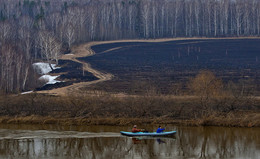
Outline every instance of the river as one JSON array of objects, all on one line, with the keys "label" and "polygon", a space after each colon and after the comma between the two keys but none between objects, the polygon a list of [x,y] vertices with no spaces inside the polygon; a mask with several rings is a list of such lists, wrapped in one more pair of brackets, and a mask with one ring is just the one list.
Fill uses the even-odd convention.
[{"label": "river", "polygon": [[[0,125],[0,158],[19,158],[23,159],[32,158],[70,159],[72,158],[107,159],[111,158],[115,159],[132,158],[136,159],[140,158],[174,158],[178,159],[193,158],[226,158],[257,159],[260,155],[260,128],[241,128],[207,127],[183,127],[171,125],[161,125],[168,130],[176,130],[177,134],[172,137],[163,137],[165,138],[151,137],[133,138],[120,135],[119,131],[130,131],[131,127],[124,126],[120,127],[114,126],[81,126],[33,125]],[[146,129],[150,131],[156,130],[157,125],[144,125],[137,127]]]}]

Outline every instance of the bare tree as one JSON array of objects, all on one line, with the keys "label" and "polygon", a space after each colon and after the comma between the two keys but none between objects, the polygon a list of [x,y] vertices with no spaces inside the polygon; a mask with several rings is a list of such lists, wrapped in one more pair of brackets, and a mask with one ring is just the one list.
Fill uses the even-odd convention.
[{"label": "bare tree", "polygon": [[[0,66],[1,70],[0,71],[1,75],[0,82],[0,88],[6,93],[8,93],[14,91],[16,82],[15,80],[15,76],[16,72],[15,69],[18,67],[15,67],[17,63],[16,62],[20,63],[19,62],[21,61],[16,61],[17,55],[16,57],[16,52],[14,48],[14,47],[9,44],[4,44],[0,49],[1,49],[0,54]],[[20,67],[19,69],[21,69]]]},{"label": "bare tree", "polygon": [[24,61],[23,58],[23,54],[20,54],[16,55],[15,59],[16,61],[16,91],[19,92],[21,87],[21,82],[20,84],[21,78],[21,73],[23,68],[22,67]]},{"label": "bare tree", "polygon": [[235,18],[236,26],[235,31],[236,29],[236,34],[237,36],[241,35],[241,33],[242,27],[241,29],[242,25],[242,16],[243,12],[241,2],[240,4],[239,2],[235,4]]},{"label": "bare tree", "polygon": [[65,38],[68,45],[69,50],[74,42],[75,42],[76,38],[75,31],[75,27],[72,23],[68,23],[66,27],[65,28]]},{"label": "bare tree", "polygon": [[233,111],[239,108],[243,107],[243,109],[247,109],[246,108],[245,106],[252,107],[253,105],[254,97],[253,95],[255,90],[253,89],[255,88],[250,87],[250,83],[252,83],[252,81],[244,80],[240,80],[236,83],[229,81],[225,89],[226,91],[225,95],[224,93],[223,106],[224,104],[223,110],[226,111]]},{"label": "bare tree", "polygon": [[27,62],[29,60],[31,55],[30,55],[32,47],[33,42],[32,41],[31,32],[25,28],[20,28],[18,32],[20,33],[18,33],[19,35],[19,39],[20,39],[22,43],[22,47],[24,51],[26,54],[26,58]]},{"label": "bare tree", "polygon": [[214,9],[213,13],[214,17],[214,36],[217,36],[218,34],[218,23],[219,25],[218,21],[219,9],[218,0],[215,0],[213,4],[214,4],[213,9]]},{"label": "bare tree", "polygon": [[48,22],[47,24],[49,29],[53,31],[51,32],[53,32],[57,34],[61,33],[59,31],[60,28],[59,28],[62,22],[62,17],[60,13],[59,12],[55,12],[47,16],[46,17],[46,21],[48,21]]},{"label": "bare tree", "polygon": [[28,30],[33,28],[34,22],[34,21],[31,17],[27,16],[22,16],[19,21],[19,26],[24,28],[28,29]]},{"label": "bare tree", "polygon": [[89,28],[90,34],[90,39],[93,40],[95,39],[96,28],[97,24],[97,16],[95,12],[96,12],[96,10],[92,8],[92,10],[90,14],[89,13],[90,18],[89,16],[90,21],[89,19],[89,23],[90,27],[89,25],[90,30]]},{"label": "bare tree", "polygon": [[256,10],[256,11],[255,15],[256,13],[256,25],[257,35],[260,35],[260,5],[258,2],[258,6]]},{"label": "bare tree", "polygon": [[[136,17],[135,13],[136,15],[135,10],[136,10],[135,6],[131,3],[130,2],[128,9],[128,24],[129,22],[128,28],[130,31],[130,33],[133,33],[135,30],[135,24],[136,26],[135,21],[135,15]],[[131,38],[131,35],[130,36]]]},{"label": "bare tree", "polygon": [[200,71],[198,75],[193,79],[190,82],[189,86],[192,91],[194,94],[195,95],[199,97],[201,104],[201,105],[204,110],[208,110],[210,109],[209,104],[212,99],[213,98],[219,96],[222,90],[223,86],[222,81],[215,76],[211,71]]},{"label": "bare tree", "polygon": [[157,37],[156,36],[156,12],[157,14],[156,8],[156,4],[153,4],[152,7],[152,28],[153,38]]},{"label": "bare tree", "polygon": [[196,33],[198,37],[200,34],[200,12],[201,8],[200,10],[201,4],[199,0],[198,0],[196,1],[195,2],[195,10],[194,8],[195,12],[196,26]]},{"label": "bare tree", "polygon": [[181,7],[181,2],[178,0],[176,0],[174,4],[174,8],[175,12],[174,13],[174,34],[176,38],[177,36],[177,26],[179,18],[179,15]]},{"label": "bare tree", "polygon": [[75,30],[74,29],[76,39],[75,40],[77,39],[77,41],[84,41],[86,33],[87,33],[86,28],[84,28],[88,17],[87,15],[86,8],[85,10],[84,6],[79,6],[81,7],[72,8],[74,9],[70,12],[73,12],[74,16],[74,20],[73,18],[72,21],[68,21],[68,23],[71,23]]},{"label": "bare tree", "polygon": [[57,64],[58,62],[58,56],[60,55],[60,51],[61,45],[53,34],[49,32],[45,31],[40,31],[38,37],[39,38],[38,45],[41,50],[41,54],[42,53],[49,64],[50,67],[53,71],[53,67],[51,66],[51,62],[54,58],[55,59]]},{"label": "bare tree", "polygon": [[12,34],[11,29],[12,27],[10,23],[5,21],[3,22],[0,21],[0,41],[6,41],[9,37],[10,39],[10,37]]},{"label": "bare tree", "polygon": [[144,1],[144,2],[142,10],[142,16],[144,25],[143,30],[144,28],[144,37],[147,38],[149,37],[149,31],[150,33],[149,27],[150,29],[149,25],[149,21],[150,9],[150,5],[149,1]]},{"label": "bare tree", "polygon": [[229,15],[229,1],[228,0],[224,0],[223,4],[224,6],[225,7],[222,6],[221,8],[224,8],[224,11],[221,12],[223,12],[223,16],[224,22],[223,21],[224,28],[224,32],[225,30],[224,34],[227,35],[228,33],[228,20],[230,16]]}]

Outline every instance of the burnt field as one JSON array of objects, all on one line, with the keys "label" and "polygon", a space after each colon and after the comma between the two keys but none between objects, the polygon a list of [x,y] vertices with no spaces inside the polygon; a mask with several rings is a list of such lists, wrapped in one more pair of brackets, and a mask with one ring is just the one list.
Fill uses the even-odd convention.
[{"label": "burnt field", "polygon": [[238,82],[242,80],[250,83],[250,87],[260,92],[260,39],[212,39],[206,40],[184,40],[167,42],[145,43],[132,42],[122,43],[105,44],[93,46],[92,48],[97,54],[93,56],[79,59],[91,64],[93,68],[106,72],[112,73],[114,77],[112,80],[92,86],[92,89],[99,89],[107,91],[118,92],[136,93],[152,89],[161,93],[172,93],[173,89],[185,88],[190,78],[194,77],[201,70],[210,70],[215,73],[218,77],[222,79],[224,83],[228,83],[229,81]]}]

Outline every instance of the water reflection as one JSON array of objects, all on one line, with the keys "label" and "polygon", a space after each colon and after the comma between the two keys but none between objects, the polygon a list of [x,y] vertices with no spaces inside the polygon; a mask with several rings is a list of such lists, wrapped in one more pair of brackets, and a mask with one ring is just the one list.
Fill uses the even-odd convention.
[{"label": "water reflection", "polygon": [[227,128],[205,127],[199,128],[189,128],[179,129],[178,143],[180,155],[187,157],[191,157],[193,156],[197,158],[257,158],[260,154],[259,144],[260,144],[259,136],[260,132],[259,129],[233,128]]},{"label": "water reflection", "polygon": [[153,140],[157,142],[159,144],[163,144],[167,142],[167,140],[175,140],[176,138],[175,136],[169,137],[147,137],[143,136],[145,137],[133,137],[132,140],[133,144],[140,144],[144,143],[145,145],[145,141],[149,140]]},{"label": "water reflection", "polygon": [[[167,138],[137,137],[133,138],[120,135],[118,131],[128,129],[125,127],[92,127],[80,128],[84,131],[75,131],[77,128],[64,131],[50,130],[33,130],[11,129],[0,129],[0,158],[92,158],[163,158],[254,158],[258,158],[260,155],[260,129],[258,128],[249,129],[245,128],[230,128],[208,127],[168,127],[169,130],[177,130],[175,137]],[[150,126],[150,129],[154,129],[154,126]]]}]

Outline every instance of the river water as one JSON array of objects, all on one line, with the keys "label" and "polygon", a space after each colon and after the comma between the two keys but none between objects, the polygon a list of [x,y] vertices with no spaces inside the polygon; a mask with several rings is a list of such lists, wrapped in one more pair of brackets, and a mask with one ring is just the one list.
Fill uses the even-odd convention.
[{"label": "river water", "polygon": [[[212,127],[182,127],[170,125],[161,125],[168,130],[176,130],[177,134],[172,137],[151,137],[133,138],[120,135],[119,131],[130,131],[131,127],[101,126],[68,126],[46,125],[42,126],[32,125],[0,125],[0,158],[38,158],[69,159],[73,158],[106,159],[112,158],[115,159],[127,159],[169,158],[183,159],[188,158],[211,158],[258,159],[260,156],[260,128],[234,128]],[[138,128],[144,128],[150,131],[155,130],[158,125],[139,125]]]}]

